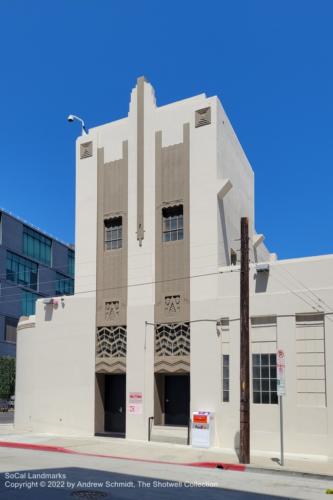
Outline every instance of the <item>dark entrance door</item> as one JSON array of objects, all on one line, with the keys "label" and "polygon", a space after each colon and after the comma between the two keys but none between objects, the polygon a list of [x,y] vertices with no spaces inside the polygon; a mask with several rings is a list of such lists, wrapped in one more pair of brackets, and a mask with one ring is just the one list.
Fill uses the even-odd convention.
[{"label": "dark entrance door", "polygon": [[126,401],[126,378],[125,374],[119,374],[115,375],[105,375],[105,431],[120,436],[125,436]]},{"label": "dark entrance door", "polygon": [[188,425],[189,413],[190,392],[189,375],[165,375],[165,425]]}]

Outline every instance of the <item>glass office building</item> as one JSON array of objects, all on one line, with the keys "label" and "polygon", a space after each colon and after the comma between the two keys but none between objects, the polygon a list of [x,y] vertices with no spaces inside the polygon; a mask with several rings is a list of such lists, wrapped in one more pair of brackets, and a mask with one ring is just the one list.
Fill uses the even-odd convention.
[{"label": "glass office building", "polygon": [[29,316],[35,314],[35,303],[38,298],[60,295],[72,295],[74,291],[74,275],[75,253],[72,245],[67,245],[24,222],[7,212],[0,209],[0,356],[15,356],[16,346],[16,327],[20,316]]}]

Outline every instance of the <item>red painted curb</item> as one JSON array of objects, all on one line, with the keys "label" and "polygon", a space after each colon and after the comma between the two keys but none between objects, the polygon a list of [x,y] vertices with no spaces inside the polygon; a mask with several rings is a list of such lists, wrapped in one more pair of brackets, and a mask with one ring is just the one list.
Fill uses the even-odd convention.
[{"label": "red painted curb", "polygon": [[213,468],[217,468],[226,470],[230,470],[242,472],[246,471],[246,466],[241,464],[232,464],[221,462],[191,462],[193,463],[182,464],[185,465],[197,467]]},{"label": "red painted curb", "polygon": [[243,472],[246,470],[246,466],[241,464],[232,464],[221,462],[191,462],[187,463],[162,461],[128,457],[122,457],[110,455],[85,452],[81,452],[62,447],[46,445],[14,442],[0,441],[0,447],[4,447],[22,449],[38,451],[53,452],[78,455],[83,456],[89,456],[103,458],[108,458],[120,460],[126,460],[150,463],[155,463],[171,465],[178,465],[207,468],[217,468],[225,470],[230,470]]},{"label": "red painted curb", "polygon": [[63,453],[72,453],[72,451],[65,448],[55,446],[41,445],[34,444],[28,443],[21,443],[4,441],[0,441],[0,447],[16,448],[33,450],[40,451],[58,452]]}]

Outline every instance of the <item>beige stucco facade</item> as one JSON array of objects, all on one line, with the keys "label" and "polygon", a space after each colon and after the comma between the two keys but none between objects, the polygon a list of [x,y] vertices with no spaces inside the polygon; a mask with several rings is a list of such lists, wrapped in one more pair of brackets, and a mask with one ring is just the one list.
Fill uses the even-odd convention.
[{"label": "beige stucco facade", "polygon": [[[171,423],[167,398],[187,376],[189,384],[188,405],[179,412],[213,411],[216,419],[214,445],[229,451],[238,447],[239,429],[239,265],[231,262],[231,254],[239,255],[240,217],[249,217],[250,255],[251,375],[253,355],[274,355],[279,348],[286,352],[286,393],[284,400],[286,454],[333,456],[333,256],[328,256],[280,261],[265,248],[262,235],[256,233],[254,217],[254,174],[218,98],[200,95],[161,107],[157,107],[152,86],[142,77],[132,92],[129,113],[126,118],[92,129],[77,141],[76,230],[76,273],[75,296],[61,298],[55,306],[38,301],[36,316],[21,321],[18,334],[16,407],[15,424],[17,428],[58,433],[91,435],[106,431],[107,412],[112,412],[112,384],[118,376],[125,377],[125,399],[120,411],[126,438],[148,440],[148,417],[154,417],[156,426]],[[279,407],[272,399],[270,403],[254,403],[251,381],[251,450],[266,453],[279,450]],[[223,401],[223,356],[229,356],[228,401]],[[268,262],[269,272],[256,271],[256,262]],[[111,248],[111,234],[118,234],[119,247]],[[166,229],[172,217],[178,229]],[[131,405],[135,393],[140,403],[133,409]]]}]

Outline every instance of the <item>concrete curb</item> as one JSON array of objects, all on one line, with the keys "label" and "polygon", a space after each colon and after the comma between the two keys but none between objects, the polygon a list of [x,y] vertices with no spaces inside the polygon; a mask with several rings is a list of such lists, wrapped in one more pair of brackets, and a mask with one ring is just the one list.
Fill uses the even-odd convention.
[{"label": "concrete curb", "polygon": [[5,441],[0,441],[0,447],[4,447],[39,451],[52,452],[85,456],[90,456],[102,458],[106,458],[151,463],[156,463],[170,465],[177,465],[206,468],[214,468],[244,472],[245,470],[245,466],[241,464],[232,464],[221,462],[176,462],[152,460],[141,458],[128,457],[108,455],[109,454],[102,454],[86,452],[81,452],[62,447],[46,445]]},{"label": "concrete curb", "polygon": [[277,469],[265,468],[257,466],[245,465],[246,471],[252,473],[252,472],[266,474],[277,474],[289,476],[299,477],[303,477],[311,479],[318,479],[329,480],[333,481],[333,475],[317,473],[305,472],[295,470],[285,469]]}]

